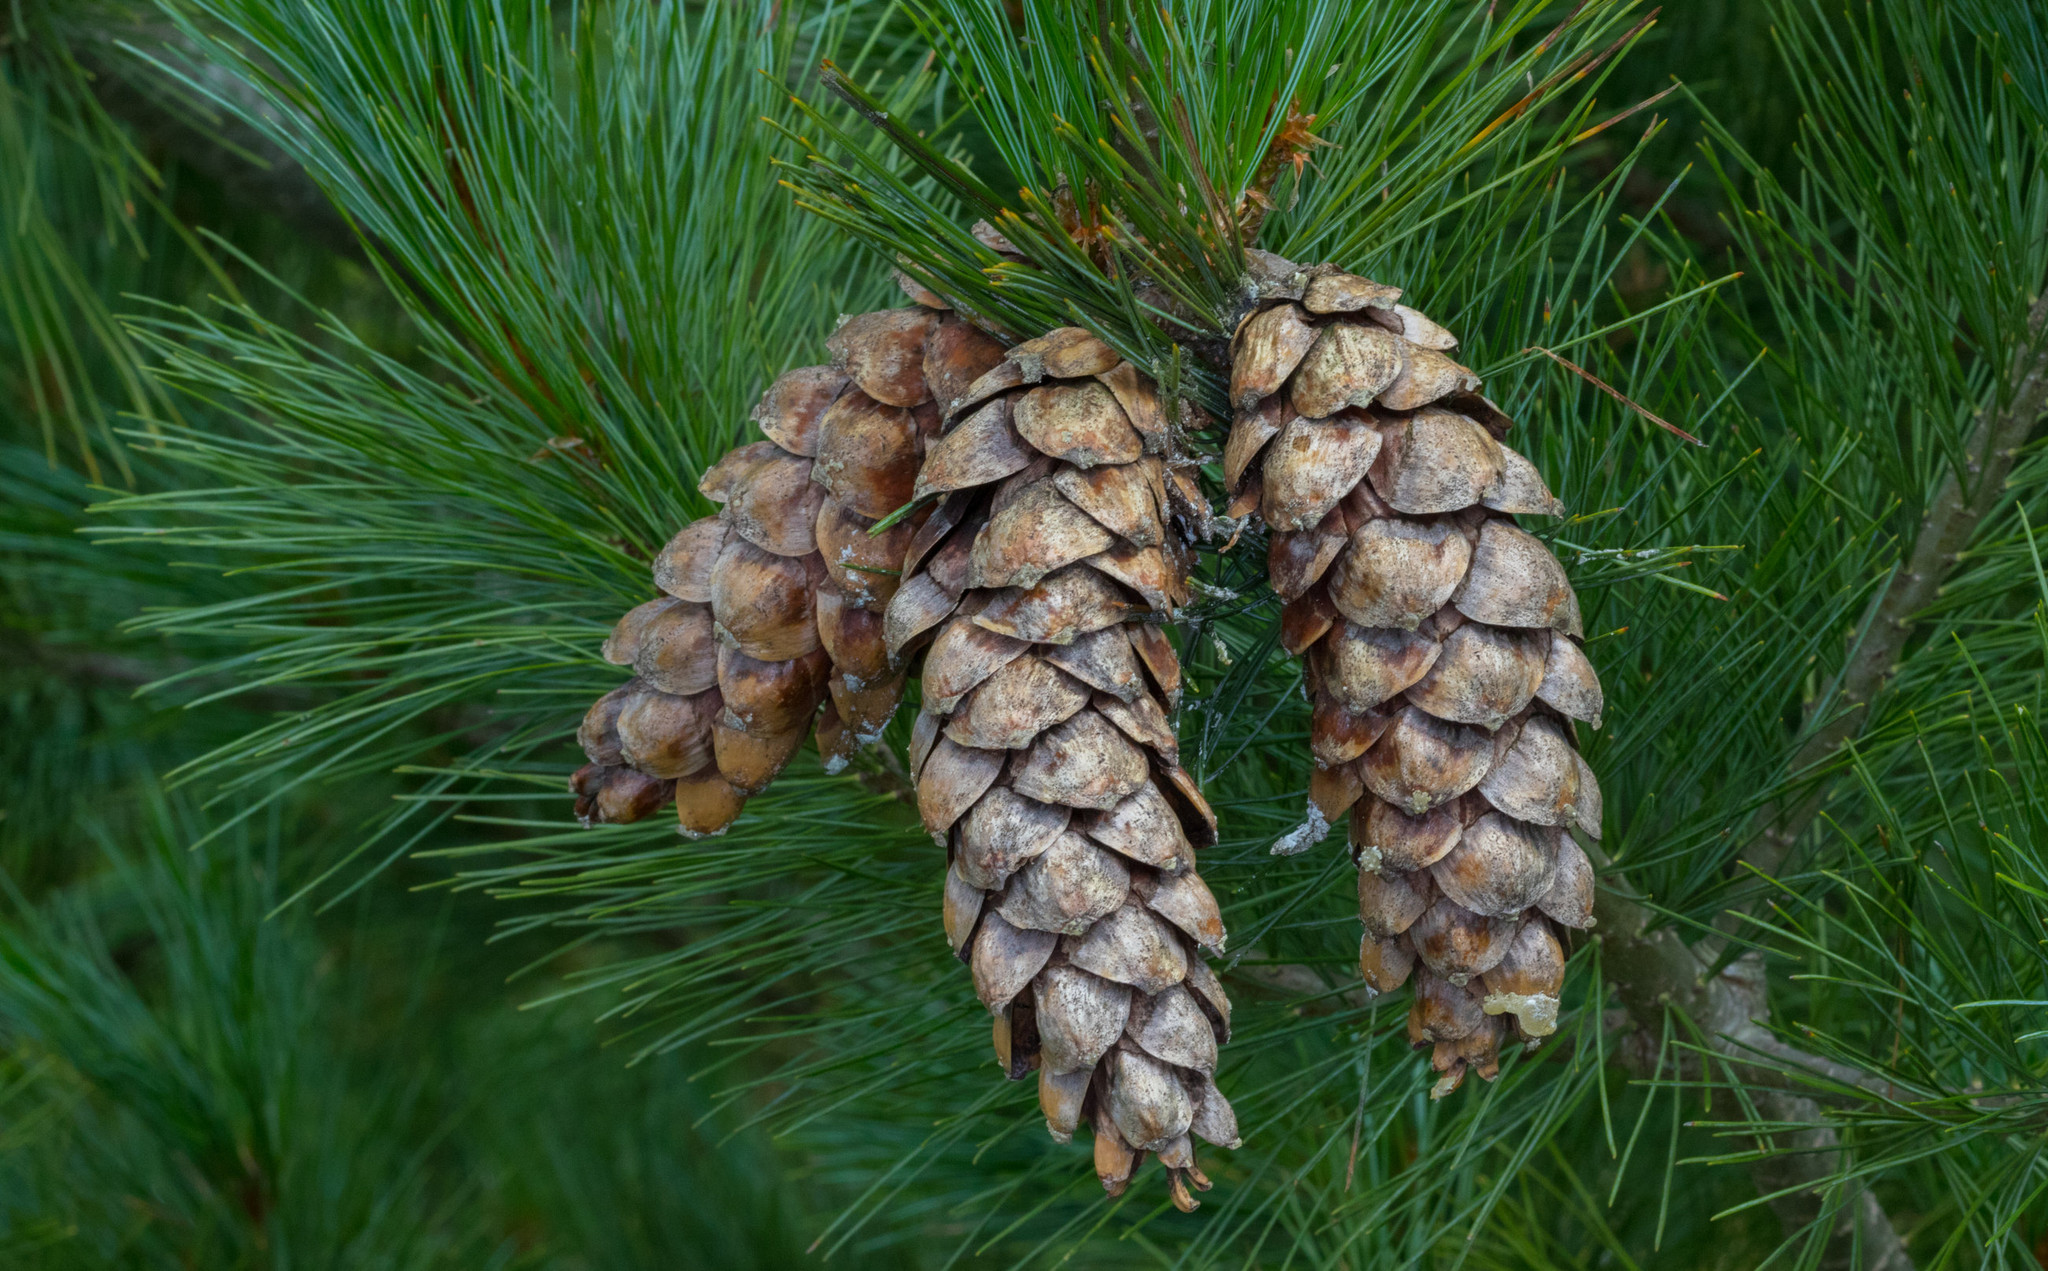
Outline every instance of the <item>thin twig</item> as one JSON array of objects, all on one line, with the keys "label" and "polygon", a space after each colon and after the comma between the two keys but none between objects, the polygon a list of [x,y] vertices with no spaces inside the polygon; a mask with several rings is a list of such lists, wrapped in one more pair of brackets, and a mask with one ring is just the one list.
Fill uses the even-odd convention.
[{"label": "thin twig", "polygon": [[1703,446],[1705,442],[1672,424],[1631,399],[1590,372],[1551,350],[1540,346],[1532,346],[1522,351],[1541,353],[1573,372],[1645,418],[1690,443]]}]

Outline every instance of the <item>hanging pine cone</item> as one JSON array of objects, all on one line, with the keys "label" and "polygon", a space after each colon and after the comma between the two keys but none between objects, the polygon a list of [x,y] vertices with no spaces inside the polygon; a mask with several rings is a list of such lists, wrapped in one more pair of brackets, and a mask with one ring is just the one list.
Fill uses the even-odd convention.
[{"label": "hanging pine cone", "polygon": [[1187,598],[1187,544],[1175,522],[1189,478],[1164,463],[1168,426],[1151,383],[1094,336],[1070,327],[1015,346],[1006,359],[950,403],[946,431],[931,444],[913,493],[940,501],[914,538],[884,624],[889,651],[899,661],[927,642],[910,762],[925,827],[949,849],[943,926],[993,1015],[997,1058],[1013,1080],[1036,1070],[1049,1132],[1063,1143],[1084,1120],[1093,1127],[1097,1171],[1108,1191],[1119,1195],[1147,1151],[1161,1157],[1176,1206],[1194,1208],[1189,1186],[1207,1188],[1189,1136],[1235,1147],[1236,1117],[1213,1081],[1219,1042],[1228,1037],[1229,1001],[1201,954],[1224,946],[1218,903],[1194,870],[1193,848],[1215,842],[1215,819],[1179,759],[1171,716],[1180,694],[1180,664],[1161,624]]},{"label": "hanging pine cone", "polygon": [[733,449],[705,473],[699,489],[722,510],[684,527],[657,556],[651,572],[661,595],[624,615],[603,648],[606,661],[633,668],[636,676],[593,705],[578,734],[590,762],[570,780],[584,823],[638,821],[673,798],[684,834],[720,833],[737,817],[746,799],[766,788],[815,728],[827,770],[837,770],[860,746],[877,740],[900,700],[905,677],[887,658],[881,615],[898,586],[901,563],[921,516],[874,535],[874,524],[909,500],[926,440],[938,430],[940,406],[1002,359],[1002,346],[944,309],[922,305],[853,316],[826,341],[834,363],[788,371],[772,384],[753,413],[766,439]]},{"label": "hanging pine cone", "polygon": [[1511,422],[1479,392],[1480,380],[1450,356],[1457,340],[1386,287],[1326,265],[1304,270],[1270,257],[1255,262],[1271,281],[1233,339],[1231,395],[1235,417],[1224,460],[1235,513],[1256,512],[1270,529],[1269,581],[1284,601],[1282,643],[1305,662],[1312,702],[1310,820],[1294,840],[1305,848],[1346,810],[1359,873],[1362,972],[1370,989],[1387,993],[1415,975],[1410,1040],[1433,1049],[1437,1097],[1454,1090],[1468,1068],[1495,1077],[1505,1014],[1527,1042],[1554,1031],[1565,954],[1551,926],[1591,927],[1592,868],[1568,829],[1601,835],[1599,785],[1577,750],[1575,720],[1599,726],[1602,688],[1583,651],[1579,606],[1559,561],[1515,519],[1563,511],[1528,459],[1500,443]]}]

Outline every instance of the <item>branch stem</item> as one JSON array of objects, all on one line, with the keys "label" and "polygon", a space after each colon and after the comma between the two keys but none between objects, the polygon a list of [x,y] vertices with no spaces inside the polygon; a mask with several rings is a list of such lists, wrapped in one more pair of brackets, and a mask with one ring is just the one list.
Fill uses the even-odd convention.
[{"label": "branch stem", "polygon": [[[1755,1166],[1759,1186],[1774,1192],[1799,1183],[1823,1184],[1830,1177],[1841,1146],[1813,1098],[1787,1088],[1787,1073],[1743,1060],[1759,1054],[1886,1097],[1896,1097],[1890,1083],[1790,1048],[1765,1027],[1769,1010],[1760,960],[1749,954],[1716,973],[1740,908],[1723,917],[1717,934],[1690,947],[1673,927],[1654,925],[1652,910],[1619,888],[1604,886],[1595,902],[1604,962],[1632,1021],[1642,1030],[1668,1006],[1684,1011],[1744,1078],[1767,1088],[1759,1109],[1777,1121],[1806,1123],[1809,1129],[1778,1134],[1780,1152]],[[1816,707],[1813,726],[1788,761],[1792,774],[1816,772],[1869,723],[1872,703],[1890,683],[1918,615],[1933,603],[1979,524],[1997,507],[2018,451],[2048,406],[2048,292],[2029,309],[2026,337],[2014,352],[2002,398],[1986,404],[1964,447],[1962,468],[1951,467],[1929,502],[1905,558],[1880,596],[1831,698]],[[1908,1271],[1912,1261],[1866,1187],[1858,1186],[1839,1202],[1824,1264],[1860,1244],[1865,1266]],[[1768,877],[1781,871],[1824,804],[1827,790],[1819,783],[1794,802],[1766,804],[1753,822],[1763,827],[1741,853],[1741,862]],[[1803,1227],[1819,1218],[1822,1202],[1815,1192],[1782,1196],[1773,1206],[1788,1223]]]},{"label": "branch stem", "polygon": [[[1950,467],[1923,516],[1909,553],[1876,603],[1876,609],[1842,673],[1835,701],[1818,703],[1813,717],[1820,721],[1793,755],[1788,770],[1795,774],[1816,770],[1868,724],[1871,704],[1892,679],[1917,615],[1933,603],[1982,520],[1991,513],[2002,496],[2016,455],[2048,405],[2048,344],[2042,339],[2048,322],[2048,291],[2044,291],[2029,311],[2027,339],[2014,351],[2004,407],[1987,402],[1964,447],[1964,472]],[[1792,805],[1767,804],[1754,822],[1764,827],[1743,852],[1742,861],[1766,876],[1777,875],[1825,802],[1825,787],[1818,785]]]}]

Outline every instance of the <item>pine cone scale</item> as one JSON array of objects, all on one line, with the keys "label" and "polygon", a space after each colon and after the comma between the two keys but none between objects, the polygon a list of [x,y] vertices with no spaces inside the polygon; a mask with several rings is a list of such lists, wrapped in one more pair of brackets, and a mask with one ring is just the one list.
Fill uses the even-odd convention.
[{"label": "pine cone scale", "polygon": [[1011,425],[1011,401],[1006,397],[989,402],[934,442],[912,488],[915,499],[993,484],[1025,469],[1038,457]]}]

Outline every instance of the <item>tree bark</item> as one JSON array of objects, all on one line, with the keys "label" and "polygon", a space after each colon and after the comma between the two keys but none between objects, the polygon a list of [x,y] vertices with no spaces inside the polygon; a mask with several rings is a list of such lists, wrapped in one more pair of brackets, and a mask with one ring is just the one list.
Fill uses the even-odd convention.
[{"label": "tree bark", "polygon": [[1808,1128],[1773,1135],[1774,1154],[1754,1164],[1751,1174],[1760,1192],[1767,1195],[1789,1188],[1801,1188],[1770,1200],[1770,1205],[1788,1234],[1805,1230],[1826,1219],[1825,1248],[1818,1266],[1822,1271],[1912,1271],[1913,1262],[1872,1190],[1853,1183],[1829,1215],[1830,1198],[1824,1194],[1824,1183],[1840,1150],[1837,1132],[1822,1123],[1823,1115],[1819,1102],[1787,1091],[1770,1089],[1757,1097],[1758,1111],[1769,1120],[1805,1124]]}]

